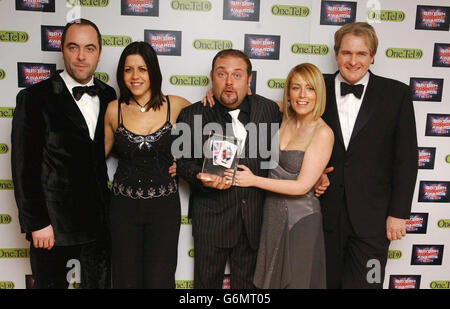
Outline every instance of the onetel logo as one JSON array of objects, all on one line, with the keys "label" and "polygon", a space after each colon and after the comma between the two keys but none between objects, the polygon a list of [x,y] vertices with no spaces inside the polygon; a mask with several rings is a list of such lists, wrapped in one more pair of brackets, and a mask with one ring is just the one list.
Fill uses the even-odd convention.
[{"label": "onetel logo", "polygon": [[432,281],[430,284],[430,288],[433,289],[450,289],[450,281]]},{"label": "onetel logo", "polygon": [[291,46],[291,52],[295,54],[319,55],[327,55],[329,52],[329,48],[327,45],[321,44],[304,44],[296,43]]},{"label": "onetel logo", "polygon": [[67,0],[67,3],[72,6],[95,7],[105,7],[109,5],[109,0]]},{"label": "onetel logo", "polygon": [[14,111],[15,108],[11,107],[0,107],[0,118],[12,118]]},{"label": "onetel logo", "polygon": [[29,38],[29,36],[26,32],[20,31],[10,31],[0,30],[0,42],[6,42],[23,43],[27,42]]},{"label": "onetel logo", "polygon": [[445,159],[446,164],[447,163],[450,163],[450,155],[447,155]]},{"label": "onetel logo", "polygon": [[0,143],[0,154],[4,154],[8,152],[9,148],[8,145],[4,144],[5,143]]},{"label": "onetel logo", "polygon": [[194,281],[192,280],[176,280],[175,283],[176,289],[193,289],[194,287]]},{"label": "onetel logo", "polygon": [[188,256],[192,258],[194,258],[194,249],[190,249],[188,252]]},{"label": "onetel logo", "polygon": [[4,70],[0,69],[0,80],[3,80],[6,76],[6,72]]},{"label": "onetel logo", "polygon": [[441,219],[437,222],[437,226],[440,228],[450,228],[450,219]]},{"label": "onetel logo", "polygon": [[171,3],[171,8],[175,10],[188,11],[199,11],[206,12],[211,10],[212,6],[211,2],[202,0],[203,1],[197,0],[172,0]]},{"label": "onetel logo", "polygon": [[200,39],[196,39],[193,43],[193,47],[198,50],[217,50],[232,49],[233,45],[232,41],[226,40],[218,40]]},{"label": "onetel logo", "polygon": [[267,83],[268,87],[272,89],[284,89],[286,81],[285,79],[269,79]]},{"label": "onetel logo", "polygon": [[95,72],[94,75],[94,77],[105,83],[107,83],[109,80],[109,75],[107,73],[103,72]]},{"label": "onetel logo", "polygon": [[402,252],[399,250],[389,250],[388,253],[388,259],[398,260],[399,259],[402,257]]},{"label": "onetel logo", "polygon": [[14,188],[14,186],[12,180],[0,180],[0,190],[13,190]]},{"label": "onetel logo", "polygon": [[377,21],[394,22],[403,22],[405,19],[406,15],[404,12],[400,11],[379,10],[369,10],[368,13],[368,18],[371,20]]},{"label": "onetel logo", "polygon": [[422,58],[423,56],[423,52],[421,49],[403,48],[388,48],[385,53],[385,54],[388,58],[407,59],[411,59],[418,60]]},{"label": "onetel logo", "polygon": [[6,249],[0,249],[0,259],[3,258],[29,258],[29,249],[25,248],[14,248],[8,249],[10,248]]},{"label": "onetel logo", "polygon": [[311,10],[307,7],[301,6],[281,5],[273,5],[271,9],[272,14],[278,16],[284,16],[301,17],[305,17],[309,16]]},{"label": "onetel logo", "polygon": [[120,47],[125,47],[129,45],[132,41],[132,38],[128,36],[108,35],[102,35],[102,44],[103,46]]},{"label": "onetel logo", "polygon": [[13,282],[9,281],[0,281],[0,290],[3,289],[3,290],[8,289],[13,289],[15,288],[15,284]]},{"label": "onetel logo", "polygon": [[6,214],[0,214],[0,224],[5,224],[3,225],[10,224],[12,221],[12,217],[10,215]]},{"label": "onetel logo", "polygon": [[209,78],[206,76],[199,76],[179,75],[172,75],[169,80],[170,84],[178,86],[197,86],[204,87],[208,85],[209,83]]}]

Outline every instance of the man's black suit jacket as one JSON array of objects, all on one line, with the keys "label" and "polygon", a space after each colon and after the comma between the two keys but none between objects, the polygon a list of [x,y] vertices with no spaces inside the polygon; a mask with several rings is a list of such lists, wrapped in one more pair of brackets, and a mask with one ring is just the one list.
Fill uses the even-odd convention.
[{"label": "man's black suit jacket", "polygon": [[[207,189],[196,177],[197,173],[201,172],[204,156],[200,158],[194,158],[194,144],[197,143],[197,147],[201,147],[208,138],[208,132],[200,138],[194,141],[194,134],[191,135],[191,153],[190,158],[177,158],[177,174],[186,180],[191,186],[190,210],[193,226],[193,236],[196,241],[207,243],[224,248],[231,248],[236,244],[243,228],[252,248],[256,249],[259,245],[260,232],[262,221],[262,215],[265,192],[257,188],[243,188],[234,186],[226,190]],[[246,141],[245,150],[248,155],[250,147],[258,155],[254,158],[239,158],[239,164],[243,164],[250,168],[254,174],[266,177],[268,170],[260,168],[260,164],[264,159],[268,161],[270,158],[261,158],[258,150],[261,142],[266,143],[267,149],[271,149],[271,138],[278,130],[281,117],[278,106],[272,101],[258,95],[250,95],[248,99],[250,106],[250,123],[254,123],[259,137],[260,131],[260,124],[267,124],[267,134],[262,134],[260,140],[249,133]],[[177,123],[185,123],[194,131],[194,118],[201,116],[201,130],[209,123],[220,123],[225,134],[224,116],[219,115],[220,108],[215,107],[204,107],[200,101],[182,110],[178,119]],[[276,130],[271,130],[271,123],[276,123]]]},{"label": "man's black suit jacket", "polygon": [[12,146],[12,174],[16,201],[19,211],[19,219],[22,231],[30,241],[30,232],[41,229],[51,224],[55,234],[55,245],[68,245],[81,244],[95,239],[97,231],[101,225],[105,223],[105,215],[109,200],[107,184],[108,180],[104,146],[104,116],[107,104],[116,98],[114,89],[95,78],[94,83],[100,87],[100,107],[94,141],[90,138],[87,125],[82,114],[58,72],[51,78],[19,92],[13,117],[11,138]]},{"label": "man's black suit jacket", "polygon": [[418,166],[418,157],[415,119],[410,88],[401,82],[381,77],[370,73],[370,77],[360,110],[358,114],[347,150],[344,146],[337,108],[335,93],[335,75],[326,76],[327,104],[323,118],[333,130],[335,137],[335,141],[331,158],[328,166],[334,166],[335,170],[329,174],[331,184],[321,199],[322,210],[324,221],[324,230],[333,231],[339,224],[339,212],[347,208],[349,217],[356,234],[360,237],[366,237],[386,235],[386,219],[388,215],[399,218],[409,218],[413,194],[415,186]]}]

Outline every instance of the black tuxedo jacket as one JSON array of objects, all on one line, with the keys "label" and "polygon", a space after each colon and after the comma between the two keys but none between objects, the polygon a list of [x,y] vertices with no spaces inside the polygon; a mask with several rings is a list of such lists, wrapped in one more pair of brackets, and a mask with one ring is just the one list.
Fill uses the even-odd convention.
[{"label": "black tuxedo jacket", "polygon": [[367,237],[386,234],[386,219],[388,215],[399,218],[409,218],[418,167],[418,156],[415,120],[410,88],[401,82],[377,76],[370,72],[370,77],[360,110],[357,117],[347,150],[344,145],[340,125],[335,94],[335,75],[326,76],[327,101],[326,108],[323,118],[333,130],[335,137],[335,142],[329,166],[334,166],[335,170],[328,175],[331,183],[325,194],[321,198],[321,202],[324,221],[324,229],[331,231],[337,227],[339,222],[339,212],[347,209],[351,223],[357,235],[361,237]]},{"label": "black tuxedo jacket", "polygon": [[22,232],[26,233],[29,240],[31,232],[41,229],[51,224],[55,234],[55,245],[69,245],[80,244],[94,240],[101,224],[105,223],[105,211],[108,204],[109,195],[107,185],[108,180],[104,146],[104,119],[107,103],[116,98],[114,89],[95,78],[94,83],[100,87],[100,110],[94,140],[90,138],[88,128],[82,114],[58,72],[51,78],[19,92],[13,117],[11,138],[12,174],[16,201],[19,211],[19,219]]},{"label": "black tuxedo jacket", "polygon": [[[265,192],[257,188],[242,188],[233,186],[227,190],[217,190],[204,187],[196,177],[197,173],[201,173],[204,157],[194,159],[194,144],[201,148],[204,143],[208,138],[208,132],[197,139],[194,138],[194,116],[201,115],[201,130],[209,123],[219,123],[225,133],[224,117],[219,114],[220,109],[216,107],[204,107],[200,101],[182,110],[178,119],[177,123],[187,123],[192,130],[191,139],[191,153],[190,158],[177,158],[177,174],[186,180],[190,185],[191,189],[190,208],[189,212],[193,223],[193,235],[196,241],[207,243],[224,248],[231,248],[236,244],[241,233],[244,228],[251,247],[256,249],[259,245],[260,232],[262,221],[262,214]],[[256,137],[249,143],[251,134],[249,132],[245,146],[245,153],[249,154],[249,148],[256,151],[262,141],[271,149],[271,138],[278,130],[281,117],[277,104],[259,95],[248,96],[250,107],[250,123],[256,124],[258,136],[260,132],[258,124],[267,124],[267,134],[260,140]],[[263,160],[259,154],[257,150],[257,158],[239,158],[239,164],[243,164],[250,168],[254,174],[266,177],[268,170],[260,169],[260,164]],[[276,129],[271,130],[271,123],[277,124]],[[269,161],[269,157],[264,159]]]}]

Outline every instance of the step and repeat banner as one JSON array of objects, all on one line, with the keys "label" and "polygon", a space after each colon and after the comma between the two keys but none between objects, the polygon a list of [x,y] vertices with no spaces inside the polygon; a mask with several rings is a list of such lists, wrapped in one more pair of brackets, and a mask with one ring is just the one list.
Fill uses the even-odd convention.
[{"label": "step and repeat banner", "polygon": [[[213,57],[219,50],[233,48],[243,50],[251,59],[254,66],[252,90],[271,99],[281,100],[286,76],[291,67],[303,62],[310,62],[316,65],[326,74],[334,73],[337,69],[334,58],[333,35],[340,25],[353,21],[367,21],[375,27],[380,40],[378,52],[371,70],[376,74],[399,80],[410,86],[414,102],[419,146],[418,161],[419,171],[406,238],[391,243],[384,287],[392,289],[450,289],[450,38],[449,31],[450,9],[448,0],[364,0],[342,1],[298,0],[31,0],[0,0],[0,151],[0,289],[21,289],[30,287],[29,244],[20,232],[11,178],[10,159],[10,134],[16,94],[21,89],[42,81],[64,67],[60,51],[60,40],[63,27],[67,22],[80,17],[92,20],[98,25],[102,34],[103,50],[96,77],[117,89],[115,74],[119,57],[124,47],[137,40],[150,42],[158,54],[163,76],[163,93],[184,96],[192,102],[199,101],[210,87],[209,74]],[[189,187],[181,180],[182,221],[179,243],[176,288],[192,288],[194,251],[188,212]],[[109,175],[112,179],[117,161],[113,158],[108,160]],[[224,287],[229,287],[229,277],[225,276]]]}]

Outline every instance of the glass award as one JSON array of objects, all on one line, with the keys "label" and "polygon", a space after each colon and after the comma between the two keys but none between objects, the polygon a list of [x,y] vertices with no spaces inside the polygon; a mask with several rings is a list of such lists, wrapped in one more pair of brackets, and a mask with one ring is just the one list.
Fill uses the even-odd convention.
[{"label": "glass award", "polygon": [[233,184],[238,162],[238,158],[243,147],[241,147],[242,141],[234,137],[220,135],[213,133],[211,133],[204,146],[205,156],[202,169],[202,173],[215,175],[223,177],[226,170],[233,171],[233,177],[232,182]]}]

